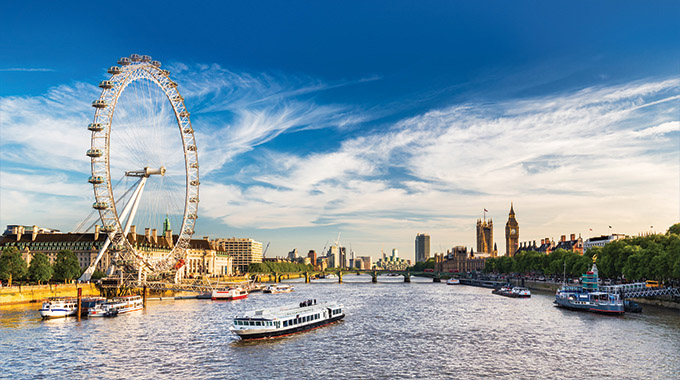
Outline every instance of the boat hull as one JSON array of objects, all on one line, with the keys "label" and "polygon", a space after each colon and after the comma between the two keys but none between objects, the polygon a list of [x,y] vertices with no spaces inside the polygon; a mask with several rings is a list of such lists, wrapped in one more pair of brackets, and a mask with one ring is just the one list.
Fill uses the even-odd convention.
[{"label": "boat hull", "polygon": [[567,299],[556,299],[554,304],[558,307],[564,308],[570,310],[581,311],[596,312],[594,313],[609,314],[619,315],[625,313],[625,309],[619,305],[604,305],[582,304],[576,304],[571,302]]},{"label": "boat hull", "polygon": [[250,333],[246,330],[239,331],[238,329],[233,331],[243,340],[265,339],[270,338],[276,338],[300,333],[318,328],[335,323],[344,318],[344,314],[342,314],[328,319],[305,325],[293,327],[289,329],[257,333]]},{"label": "boat hull", "polygon": [[227,296],[229,295],[222,296],[219,294],[215,295],[212,295],[211,299],[214,300],[223,300],[228,301],[235,300],[244,299],[248,297],[248,294],[239,295],[233,296]]}]

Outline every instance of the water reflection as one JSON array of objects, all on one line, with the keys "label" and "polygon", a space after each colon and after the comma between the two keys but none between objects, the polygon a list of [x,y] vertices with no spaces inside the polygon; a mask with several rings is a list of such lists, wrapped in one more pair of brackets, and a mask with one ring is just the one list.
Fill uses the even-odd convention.
[{"label": "water reflection", "polygon": [[[303,279],[293,280],[296,292],[275,295],[254,293],[247,299],[233,302],[202,300],[154,301],[143,311],[112,318],[39,320],[37,304],[0,307],[0,334],[3,348],[0,352],[0,367],[4,378],[78,377],[119,378],[182,377],[203,379],[376,378],[462,378],[471,379],[494,378],[674,378],[680,370],[680,313],[647,306],[643,313],[616,317],[562,310],[552,306],[553,293],[535,293],[531,299],[513,299],[492,295],[488,289],[433,283],[431,279],[412,278],[412,283],[403,283],[403,277],[379,276],[379,283],[372,284],[370,275],[347,274],[340,285],[336,279],[314,280],[312,284],[305,284]],[[345,305],[347,317],[342,322],[297,335],[270,340],[240,341],[228,329],[232,317],[252,309],[298,303],[305,299],[336,300]]]}]

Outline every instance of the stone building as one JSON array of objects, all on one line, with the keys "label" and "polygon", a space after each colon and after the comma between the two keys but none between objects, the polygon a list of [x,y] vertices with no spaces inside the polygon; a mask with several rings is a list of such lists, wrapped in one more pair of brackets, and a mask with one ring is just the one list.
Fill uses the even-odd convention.
[{"label": "stone building", "polygon": [[[52,264],[56,260],[58,251],[67,250],[74,252],[82,269],[86,269],[96,258],[101,248],[105,243],[107,235],[100,232],[97,224],[93,233],[58,233],[54,232],[42,233],[40,229],[34,227],[30,234],[26,234],[24,228],[18,228],[6,233],[0,237],[0,249],[7,247],[15,247],[19,249],[24,259],[29,264],[34,255],[39,252],[46,254]],[[196,239],[191,239],[184,266],[180,270],[180,277],[191,277],[201,275],[215,276],[220,275],[232,275],[232,258],[225,252],[212,248],[206,238],[202,240]],[[150,259],[163,257],[171,251],[173,245],[178,239],[178,235],[173,235],[170,229],[164,235],[158,236],[156,229],[145,228],[145,235],[136,234],[136,226],[131,226],[128,236],[128,240],[134,248]],[[96,267],[98,271],[105,272],[110,265],[112,259],[111,255],[107,250],[102,256]]]},{"label": "stone building", "polygon": [[487,253],[494,257],[497,255],[497,250],[494,249],[493,234],[493,223],[492,219],[486,220],[478,219],[477,222],[476,234],[477,236],[477,252],[483,253]]},{"label": "stone building", "polygon": [[233,257],[233,271],[240,274],[247,272],[248,266],[252,263],[261,263],[263,258],[262,249],[262,243],[249,238],[225,238],[215,239],[211,241],[212,246],[216,249],[223,251]]},{"label": "stone building", "polygon": [[444,253],[434,255],[435,261],[435,271],[443,272],[464,273],[483,270],[485,265],[486,259],[491,256],[488,254],[483,254],[475,255],[472,250],[468,253],[467,247],[461,246],[456,246]]},{"label": "stone building", "polygon": [[519,225],[515,217],[515,214],[513,205],[511,202],[511,208],[509,214],[508,220],[505,227],[506,251],[506,255],[511,257],[515,255],[519,245]]}]

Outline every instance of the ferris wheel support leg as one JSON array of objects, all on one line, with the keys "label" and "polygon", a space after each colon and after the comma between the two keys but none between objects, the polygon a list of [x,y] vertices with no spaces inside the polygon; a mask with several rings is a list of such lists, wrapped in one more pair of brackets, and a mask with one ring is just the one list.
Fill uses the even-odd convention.
[{"label": "ferris wheel support leg", "polygon": [[[133,215],[129,218],[126,224],[125,235],[127,235],[136,211],[141,192],[146,182],[146,178],[142,178],[136,188],[130,200],[126,205],[121,213],[120,218],[124,219],[130,212],[133,208]],[[111,242],[110,236],[108,236],[104,244],[101,248],[96,258],[81,276],[78,280],[81,282],[91,281],[90,280],[102,256],[109,246]],[[111,275],[112,273],[111,267],[107,271],[107,275]]]}]

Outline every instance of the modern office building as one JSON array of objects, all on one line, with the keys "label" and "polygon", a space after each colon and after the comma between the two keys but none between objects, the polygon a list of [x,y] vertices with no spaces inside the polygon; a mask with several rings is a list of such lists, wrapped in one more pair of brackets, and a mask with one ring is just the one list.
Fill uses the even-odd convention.
[{"label": "modern office building", "polygon": [[415,262],[423,262],[428,260],[430,256],[430,236],[427,234],[423,234],[417,233],[415,241]]}]

